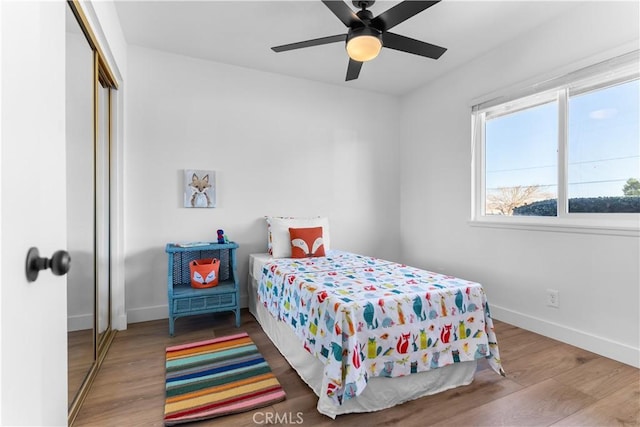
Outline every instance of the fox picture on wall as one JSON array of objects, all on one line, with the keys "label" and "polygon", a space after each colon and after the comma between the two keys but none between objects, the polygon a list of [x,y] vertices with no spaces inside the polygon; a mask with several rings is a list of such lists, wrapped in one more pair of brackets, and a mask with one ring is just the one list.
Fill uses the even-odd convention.
[{"label": "fox picture on wall", "polygon": [[194,170],[188,169],[184,171],[184,207],[195,208],[211,208],[215,207],[215,171],[205,170]]}]

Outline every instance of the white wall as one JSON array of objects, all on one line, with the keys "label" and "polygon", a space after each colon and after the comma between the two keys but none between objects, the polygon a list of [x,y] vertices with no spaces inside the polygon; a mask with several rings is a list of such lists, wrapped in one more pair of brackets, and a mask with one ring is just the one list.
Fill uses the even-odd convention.
[{"label": "white wall", "polygon": [[[486,287],[494,317],[637,366],[639,351],[639,238],[473,227],[468,223],[471,209],[471,128],[470,107],[472,100],[502,88],[546,74],[596,55],[619,52],[622,44],[638,46],[638,3],[585,2],[559,18],[463,66],[403,99],[401,106],[402,143],[401,148],[401,252],[404,262],[481,282]],[[545,291],[548,287],[560,290],[560,307],[556,309],[545,306]]]},{"label": "white wall", "polygon": [[[263,215],[327,215],[330,219],[332,247],[393,259],[398,256],[399,182],[398,159],[399,147],[399,99],[392,97],[312,82],[130,46],[128,52],[128,74],[125,104],[127,125],[125,151],[126,301],[128,320],[133,322],[167,317],[167,259],[164,249],[167,242],[216,239],[216,229],[223,228],[231,239],[239,243],[239,270],[242,303],[246,305],[246,281],[249,253],[266,252],[266,227]],[[217,207],[213,209],[188,209],[182,207],[183,169],[211,169],[216,171]]]}]

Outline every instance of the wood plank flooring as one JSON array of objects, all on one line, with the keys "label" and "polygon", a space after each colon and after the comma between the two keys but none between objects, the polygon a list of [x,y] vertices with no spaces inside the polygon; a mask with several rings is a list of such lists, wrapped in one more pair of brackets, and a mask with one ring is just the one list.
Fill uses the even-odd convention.
[{"label": "wood plank flooring", "polygon": [[91,329],[69,332],[68,333],[68,401],[70,405],[83,382],[87,374],[93,363],[93,338]]},{"label": "wood plank flooring", "polygon": [[479,364],[475,380],[471,385],[415,400],[380,412],[339,416],[334,421],[316,411],[317,398],[276,349],[250,314],[244,309],[240,329],[234,327],[233,315],[202,316],[177,319],[175,338],[168,337],[168,320],[163,320],[129,325],[129,329],[118,333],[79,415],[74,426],[162,426],[164,403],[164,347],[245,331],[251,336],[286,391],[287,400],[255,411],[189,424],[193,426],[252,426],[270,424],[267,417],[280,417],[278,425],[341,426],[472,426],[640,426],[640,371],[635,368],[501,322],[496,321],[495,325],[504,368],[508,375],[504,379],[492,371],[484,361]]}]

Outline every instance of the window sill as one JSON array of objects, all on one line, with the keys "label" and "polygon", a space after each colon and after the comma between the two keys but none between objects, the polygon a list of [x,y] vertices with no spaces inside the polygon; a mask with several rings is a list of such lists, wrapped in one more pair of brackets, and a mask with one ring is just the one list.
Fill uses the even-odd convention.
[{"label": "window sill", "polygon": [[524,220],[509,218],[481,218],[467,221],[470,226],[479,227],[514,229],[535,231],[585,234],[606,235],[632,237],[640,237],[640,229],[638,221],[627,221],[622,225],[596,224],[583,223],[574,221],[566,221],[560,222],[556,217],[553,222]]}]

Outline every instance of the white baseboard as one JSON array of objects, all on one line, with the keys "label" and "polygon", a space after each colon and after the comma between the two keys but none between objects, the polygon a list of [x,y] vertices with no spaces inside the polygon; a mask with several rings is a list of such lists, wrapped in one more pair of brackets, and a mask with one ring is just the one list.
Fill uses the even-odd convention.
[{"label": "white baseboard", "polygon": [[240,308],[247,308],[248,306],[248,295],[244,294],[245,295],[241,294],[240,297]]},{"label": "white baseboard", "polygon": [[[621,343],[597,336],[559,324],[524,314],[507,309],[500,306],[490,305],[491,313],[493,318],[510,324],[566,343],[623,363],[640,368],[640,349]],[[498,336],[498,345],[500,345],[500,337]]]},{"label": "white baseboard", "polygon": [[168,307],[167,304],[158,306],[145,307],[127,310],[127,319],[128,323],[136,323],[154,320],[164,319],[168,319]]},{"label": "white baseboard", "polygon": [[[137,308],[128,310],[125,318],[128,323],[135,323],[168,318],[168,307],[165,303],[165,305]],[[248,295],[240,295],[240,308],[244,308],[248,307]]]},{"label": "white baseboard", "polygon": [[91,329],[94,327],[93,320],[93,314],[86,314],[84,315],[76,315],[68,316],[67,321],[67,329],[69,332],[81,330]]},{"label": "white baseboard", "polygon": [[[69,332],[81,330],[91,329],[94,327],[92,314],[88,314],[84,315],[78,315],[68,316],[67,320],[68,328]],[[112,320],[112,329],[117,330],[126,330],[127,320],[127,315],[122,315]]]},{"label": "white baseboard", "polygon": [[126,330],[127,328],[127,316],[128,315],[124,314],[123,315],[115,316],[112,321],[112,329],[117,330]]}]

